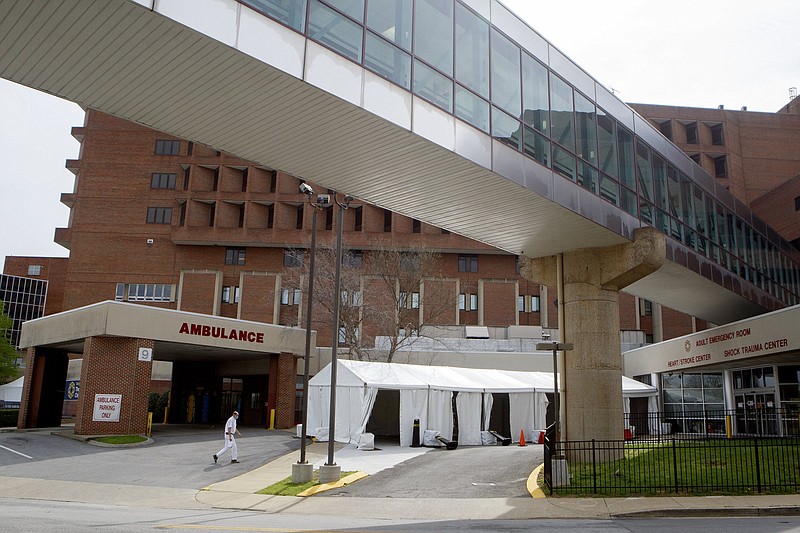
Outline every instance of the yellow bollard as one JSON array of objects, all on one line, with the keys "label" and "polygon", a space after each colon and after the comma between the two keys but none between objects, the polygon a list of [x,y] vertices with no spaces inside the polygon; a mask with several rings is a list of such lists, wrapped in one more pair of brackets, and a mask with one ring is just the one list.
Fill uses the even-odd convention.
[{"label": "yellow bollard", "polygon": [[163,423],[166,424],[167,424],[168,418],[169,406],[166,406],[164,412],[164,416]]},{"label": "yellow bollard", "polygon": [[147,423],[147,436],[151,438],[152,432],[152,422],[153,414],[152,412],[148,412]]},{"label": "yellow bollard", "polygon": [[267,429],[274,430],[275,428],[275,424],[274,426],[275,420],[275,409],[271,409],[270,412],[270,417],[269,428]]},{"label": "yellow bollard", "polygon": [[730,415],[726,415],[725,419],[726,431],[726,435],[728,439],[732,439],[732,424],[731,417]]}]

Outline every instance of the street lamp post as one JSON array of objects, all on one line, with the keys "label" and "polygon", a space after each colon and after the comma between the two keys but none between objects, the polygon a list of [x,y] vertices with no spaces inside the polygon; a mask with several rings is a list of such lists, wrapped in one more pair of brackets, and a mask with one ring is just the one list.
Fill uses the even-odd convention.
[{"label": "street lamp post", "polygon": [[559,425],[560,413],[559,397],[557,351],[568,351],[574,348],[573,344],[567,343],[550,342],[548,343],[536,343],[536,350],[552,350],[553,358],[553,375],[554,387],[553,391],[554,395],[554,414],[555,436],[556,441],[559,441],[560,431]]},{"label": "street lamp post", "polygon": [[309,273],[307,297],[306,329],[304,363],[303,390],[301,423],[302,427],[301,437],[300,460],[292,467],[292,483],[303,483],[313,480],[313,465],[309,464],[306,457],[308,410],[308,390],[311,343],[312,315],[312,305],[314,285],[316,246],[317,216],[323,205],[329,202],[327,196],[319,196],[316,202],[312,201],[313,189],[304,182],[300,187],[300,192],[308,196],[308,203],[313,207]]},{"label": "street lamp post", "polygon": [[333,298],[333,310],[331,360],[330,411],[328,442],[328,454],[326,463],[320,468],[319,479],[320,483],[328,483],[338,481],[341,475],[341,467],[335,463],[334,457],[335,435],[336,395],[338,361],[339,327],[339,315],[341,298],[342,233],[343,213],[349,206],[353,196],[345,195],[343,203],[338,200],[337,193],[333,190],[332,199],[339,208],[337,217],[336,259]]}]

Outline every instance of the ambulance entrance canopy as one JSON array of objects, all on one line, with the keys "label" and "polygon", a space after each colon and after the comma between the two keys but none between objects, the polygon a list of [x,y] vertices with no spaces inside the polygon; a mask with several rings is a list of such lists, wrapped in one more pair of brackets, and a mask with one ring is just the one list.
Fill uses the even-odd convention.
[{"label": "ambulance entrance canopy", "polygon": [[[173,362],[171,403],[178,400],[175,389],[178,383],[204,382],[223,376],[255,376],[260,400],[254,407],[261,423],[265,411],[274,409],[276,427],[291,427],[294,423],[296,375],[296,359],[305,353],[305,330],[301,329],[111,301],[106,301],[23,323],[20,346],[27,349],[25,379],[18,426],[24,428],[60,426],[64,402],[72,400],[67,397],[66,374],[70,356],[82,356],[79,397],[75,418],[75,434],[141,434],[146,430],[153,360]],[[172,407],[185,411],[186,405]],[[240,402],[249,406],[246,398]]]}]

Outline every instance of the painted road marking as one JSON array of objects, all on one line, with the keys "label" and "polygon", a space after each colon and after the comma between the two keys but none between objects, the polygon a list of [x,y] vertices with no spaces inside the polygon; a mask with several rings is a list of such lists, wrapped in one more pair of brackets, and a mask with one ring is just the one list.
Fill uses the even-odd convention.
[{"label": "painted road marking", "polygon": [[28,459],[33,459],[32,457],[20,452],[4,446],[0,444],[0,448],[1,448],[24,457]]}]

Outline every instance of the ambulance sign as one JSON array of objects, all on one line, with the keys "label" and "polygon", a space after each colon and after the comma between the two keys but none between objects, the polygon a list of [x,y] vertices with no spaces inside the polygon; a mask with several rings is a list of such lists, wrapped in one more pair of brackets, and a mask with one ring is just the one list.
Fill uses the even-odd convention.
[{"label": "ambulance sign", "polygon": [[95,396],[93,416],[93,421],[112,422],[119,422],[122,395],[118,394],[96,394]]}]

